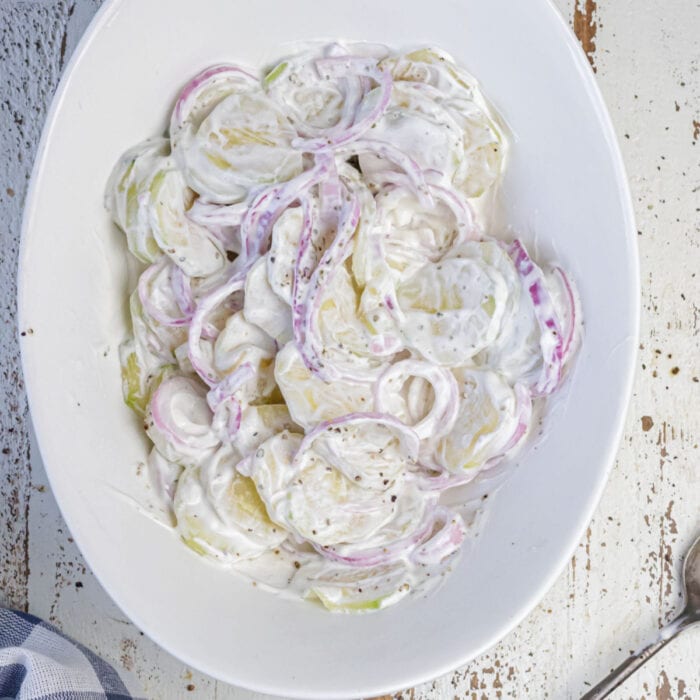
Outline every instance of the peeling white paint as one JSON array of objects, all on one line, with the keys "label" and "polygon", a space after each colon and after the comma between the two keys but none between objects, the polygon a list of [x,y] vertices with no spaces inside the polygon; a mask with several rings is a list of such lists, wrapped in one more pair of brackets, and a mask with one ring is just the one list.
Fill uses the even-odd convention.
[{"label": "peeling white paint", "polygon": [[[637,211],[643,287],[642,343],[635,391],[617,463],[591,527],[565,572],[535,611],[497,647],[454,674],[397,696],[413,700],[445,698],[576,698],[630,652],[654,636],[659,625],[672,616],[679,605],[679,566],[684,550],[700,529],[700,382],[700,238],[698,209],[700,205],[700,87],[698,78],[700,7],[694,0],[639,1],[627,0],[556,0],[562,13],[580,26],[596,27],[593,56],[598,78],[620,138]],[[263,698],[234,688],[188,669],[140,633],[113,604],[86,567],[56,507],[34,444],[30,444],[25,396],[19,372],[15,317],[15,273],[21,211],[31,164],[48,103],[64,64],[101,0],[1,0],[0,7],[0,202],[0,464],[0,601],[47,618],[107,658],[136,672],[150,698]],[[614,694],[615,700],[700,698],[699,629],[681,636]]]}]

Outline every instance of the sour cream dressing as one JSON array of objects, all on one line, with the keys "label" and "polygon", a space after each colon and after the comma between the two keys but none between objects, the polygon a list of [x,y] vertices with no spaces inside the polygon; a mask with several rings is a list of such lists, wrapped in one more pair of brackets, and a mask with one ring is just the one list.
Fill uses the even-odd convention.
[{"label": "sour cream dressing", "polygon": [[473,483],[520,448],[531,430],[534,408],[558,388],[577,344],[579,323],[574,287],[560,267],[538,267],[520,241],[506,243],[489,235],[488,212],[505,166],[507,142],[499,120],[472,77],[443,52],[429,48],[401,54],[373,45],[332,43],[285,58],[264,73],[229,64],[208,67],[185,85],[172,113],[169,137],[151,139],[128,150],[116,165],[107,187],[106,205],[135,257],[145,266],[131,300],[132,333],[120,350],[125,401],[141,418],[153,446],[148,468],[161,519],[197,554],[217,562],[282,595],[314,601],[335,612],[369,612],[434,589],[454,565],[473,528],[474,509],[458,487]]}]

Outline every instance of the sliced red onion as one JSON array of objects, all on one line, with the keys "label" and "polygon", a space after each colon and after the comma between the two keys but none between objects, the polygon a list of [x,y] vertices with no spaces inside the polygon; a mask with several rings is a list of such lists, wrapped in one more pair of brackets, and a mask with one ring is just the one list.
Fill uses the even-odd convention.
[{"label": "sliced red onion", "polygon": [[207,316],[231,295],[244,287],[247,270],[243,269],[231,277],[229,281],[216,288],[198,302],[197,308],[191,319],[188,337],[189,357],[192,365],[198,375],[209,387],[213,387],[217,382],[217,373],[202,351],[201,340],[205,326]]},{"label": "sliced red onion", "polygon": [[411,555],[411,560],[417,564],[427,566],[437,565],[459,550],[467,534],[466,527],[460,515],[443,506],[438,506],[435,510],[433,523],[434,533],[429,539],[418,547]]},{"label": "sliced red onion", "polygon": [[[164,271],[165,267],[172,266],[168,259],[163,256],[160,260],[147,268],[141,275],[138,282],[137,287],[140,302],[144,310],[148,316],[161,325],[169,327],[179,327],[186,326],[189,322],[189,318],[186,314],[183,316],[173,318],[162,311],[153,303],[148,288],[158,274]],[[172,281],[172,269],[170,275]]]},{"label": "sliced red onion", "polygon": [[198,74],[187,83],[181,92],[177,100],[172,114],[170,126],[170,134],[173,139],[183,127],[193,109],[196,105],[196,101],[203,92],[219,84],[224,85],[228,83],[235,84],[239,82],[252,87],[258,85],[258,79],[254,76],[240,67],[229,64],[221,64],[209,67]]},{"label": "sliced red onion", "polygon": [[231,397],[219,405],[214,413],[212,420],[212,429],[219,437],[223,441],[230,442],[234,439],[240,428],[242,417],[242,406],[240,401],[234,397]]},{"label": "sliced red onion", "polygon": [[459,235],[453,244],[454,245],[471,240],[479,240],[481,237],[481,232],[476,223],[474,213],[472,208],[468,201],[459,196],[453,191],[438,185],[429,185],[429,190],[432,197],[444,203],[454,214],[458,227]]},{"label": "sliced red onion", "polygon": [[207,402],[213,412],[224,402],[232,397],[234,393],[247,381],[255,376],[255,371],[250,363],[245,363],[223,378],[220,382],[210,389],[207,395]]},{"label": "sliced red onion", "polygon": [[[334,78],[341,78],[338,84],[339,88],[344,88],[344,96],[342,110],[337,123],[330,127],[322,128],[313,126],[307,123],[296,125],[301,138],[306,139],[323,139],[327,140],[343,133],[352,126],[363,99],[371,88],[371,82],[368,77],[354,74],[347,71],[341,73],[336,70],[337,75],[332,75],[333,70],[329,70],[325,63],[325,59],[320,59],[314,62],[316,71],[320,78],[327,80]],[[328,60],[335,60],[342,57],[336,57]]]},{"label": "sliced red onion", "polygon": [[389,393],[388,383],[401,378],[399,389],[411,377],[419,377],[424,379],[433,387],[434,401],[427,414],[416,424],[411,426],[421,440],[430,438],[436,439],[450,432],[453,427],[459,411],[459,389],[456,379],[450,370],[417,360],[409,359],[394,363],[387,368],[377,381],[374,387],[375,409],[382,414],[387,411],[386,403]]},{"label": "sliced red onion", "polygon": [[573,348],[573,344],[578,321],[576,297],[571,280],[561,267],[556,266],[552,269],[560,277],[565,294],[566,310],[569,320],[562,348],[562,359],[565,364]]},{"label": "sliced red onion", "polygon": [[343,204],[343,197],[346,192],[338,174],[337,166],[333,158],[327,158],[326,154],[321,154],[320,159],[327,160],[328,166],[328,175],[318,184],[319,200],[319,218],[320,233],[325,237],[337,225],[338,217],[338,213]]},{"label": "sliced red onion", "polygon": [[179,266],[174,266],[171,277],[171,284],[174,297],[182,313],[190,319],[195,310],[196,306],[192,292],[190,279],[182,270]]},{"label": "sliced red onion", "polygon": [[524,288],[529,295],[541,333],[540,345],[543,357],[543,370],[533,390],[533,395],[540,396],[551,394],[560,383],[563,369],[565,339],[560,320],[546,284],[544,273],[531,259],[520,241],[516,239],[507,250],[521,279]]},{"label": "sliced red onion", "polygon": [[246,263],[253,262],[268,249],[272,227],[283,211],[292,205],[295,201],[303,199],[307,192],[328,174],[328,162],[321,162],[290,181],[263,190],[252,202],[242,221],[241,226],[242,255]]},{"label": "sliced red onion", "polygon": [[446,470],[442,469],[437,465],[430,463],[426,463],[422,458],[423,466],[434,472],[435,476],[424,472],[417,472],[415,476],[416,481],[420,488],[427,491],[437,491],[441,492],[467,484],[477,477],[479,473],[479,469],[474,469],[467,473],[459,474],[454,474]]},{"label": "sliced red onion", "polygon": [[321,358],[321,343],[316,326],[321,300],[328,284],[332,281],[335,272],[350,254],[350,246],[360,218],[360,207],[357,198],[353,197],[350,202],[344,201],[338,217],[338,230],[336,236],[325,251],[312,273],[306,286],[307,291],[303,304],[295,304],[293,308],[293,326],[296,342],[307,367],[326,380],[333,378],[341,378],[332,367],[327,367]]},{"label": "sliced red onion", "polygon": [[255,453],[253,452],[244,457],[240,462],[238,462],[235,468],[237,472],[244,476],[250,477],[252,474],[252,467]]},{"label": "sliced red onion", "polygon": [[437,565],[458,551],[466,535],[466,528],[460,515],[443,506],[433,504],[426,509],[425,516],[417,529],[408,536],[384,546],[363,550],[349,546],[330,547],[314,546],[316,550],[329,560],[351,566],[362,568],[388,564],[406,558],[419,565]]},{"label": "sliced red onion", "polygon": [[409,556],[414,549],[422,543],[432,534],[434,527],[436,506],[432,505],[427,508],[425,516],[416,530],[407,536],[383,546],[375,547],[363,550],[358,546],[324,546],[314,545],[315,549],[326,558],[332,561],[362,568],[392,563],[399,559]]},{"label": "sliced red onion", "polygon": [[293,333],[297,343],[300,347],[305,341],[305,333],[304,322],[306,315],[305,300],[310,279],[315,265],[314,252],[311,244],[314,233],[314,227],[318,225],[317,204],[311,200],[307,199],[302,202],[302,225],[293,276],[292,287],[292,307]]},{"label": "sliced red onion", "polygon": [[[352,244],[359,225],[368,227],[373,224],[374,201],[368,189],[357,186],[351,174],[347,173],[340,177],[327,179],[321,186],[321,206],[319,214],[310,206],[305,212],[293,282],[292,304],[294,337],[303,360],[308,369],[325,381],[341,380],[367,382],[374,378],[374,372],[365,367],[354,370],[351,366],[337,367],[329,360],[323,357],[323,344],[317,325],[321,302],[328,287],[337,272],[352,252]],[[371,340],[370,350],[377,355],[386,356],[395,352],[399,349],[391,338],[377,337]],[[335,228],[336,234],[319,259],[316,263],[317,251],[325,246],[324,237]],[[343,166],[349,171],[349,166]]]},{"label": "sliced red onion", "polygon": [[[384,70],[377,76],[379,93],[375,105],[361,118],[345,129],[333,131],[325,136],[310,139],[298,138],[292,142],[293,147],[308,152],[313,152],[330,148],[337,148],[357,140],[362,136],[379,120],[386,110],[390,100],[393,83],[393,79],[389,71]],[[342,61],[334,64],[328,63],[323,65],[333,65],[342,67],[343,57],[322,59],[327,62],[336,61]]]},{"label": "sliced red onion", "polygon": [[519,446],[526,435],[531,423],[532,415],[532,396],[530,390],[521,384],[516,384],[514,390],[516,399],[515,426],[512,434],[497,454],[485,462],[484,469],[490,469],[504,459]]},{"label": "sliced red onion", "polygon": [[[468,241],[476,241],[482,239],[482,234],[476,222],[474,212],[468,201],[460,196],[454,190],[427,182],[426,189],[432,199],[426,208],[432,209],[436,202],[441,202],[447,206],[454,215],[457,226],[457,234],[451,245],[455,246]],[[382,182],[382,190],[391,191],[395,188],[401,188],[414,192],[414,185],[407,174],[403,172],[386,171],[381,174]]]},{"label": "sliced red onion", "polygon": [[213,413],[212,427],[222,439],[232,440],[240,428],[242,413],[242,406],[240,400],[235,396],[235,392],[239,389],[248,381],[256,375],[251,363],[244,363],[231,373],[227,375],[207,393],[207,402]]},{"label": "sliced red onion", "polygon": [[311,446],[318,436],[331,429],[354,424],[369,423],[377,423],[388,426],[397,433],[409,461],[413,462],[417,460],[420,446],[420,442],[414,430],[392,415],[374,412],[366,413],[351,413],[336,419],[322,422],[306,434],[300,445],[293,461],[293,465],[297,465],[299,457]]},{"label": "sliced red onion", "polygon": [[370,81],[357,76],[347,76],[345,80],[345,97],[339,121],[333,128],[337,130],[348,128],[354,121],[358,110],[364,97],[369,90]]},{"label": "sliced red onion", "polygon": [[217,374],[202,352],[201,345],[201,338],[205,329],[206,318],[213,310],[235,292],[244,288],[245,280],[248,271],[268,246],[271,227],[282,212],[322,178],[327,170],[327,165],[323,164],[306,172],[292,181],[266,189],[258,197],[246,214],[241,229],[247,232],[242,237],[246,247],[245,254],[235,261],[234,271],[228,280],[214,289],[198,302],[197,309],[192,318],[189,330],[189,355],[192,366],[205,383],[211,387],[217,382]]},{"label": "sliced red onion", "polygon": [[336,149],[335,154],[341,156],[349,156],[364,153],[371,153],[380,158],[384,159],[400,168],[406,174],[413,189],[422,205],[430,207],[433,203],[424,172],[416,161],[392,144],[387,141],[365,138],[356,140],[348,145]]},{"label": "sliced red onion", "polygon": [[514,391],[516,404],[514,411],[512,431],[497,449],[497,453],[487,459],[483,463],[473,467],[463,473],[455,474],[450,472],[432,458],[428,452],[422,451],[420,460],[422,468],[434,473],[432,474],[421,471],[416,472],[414,477],[421,488],[431,491],[437,490],[442,491],[464,485],[472,481],[484,471],[491,470],[508,457],[520,446],[526,436],[531,423],[532,415],[532,395],[530,390],[522,384],[515,384]]}]

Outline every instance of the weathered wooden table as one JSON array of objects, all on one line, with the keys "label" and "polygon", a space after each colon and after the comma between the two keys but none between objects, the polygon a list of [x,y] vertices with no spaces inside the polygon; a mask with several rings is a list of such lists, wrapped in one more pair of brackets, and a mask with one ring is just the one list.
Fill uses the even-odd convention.
[{"label": "weathered wooden table", "polygon": [[[642,332],[635,390],[617,463],[595,517],[565,572],[531,615],[496,648],[451,675],[396,696],[404,698],[574,698],[646,640],[678,609],[680,562],[685,549],[700,529],[700,138],[700,3],[690,0],[556,0],[560,10],[570,20],[594,66],[617,129],[629,174],[636,208],[642,265]],[[86,567],[58,511],[32,439],[20,367],[15,319],[17,254],[22,209],[32,162],[49,102],[66,61],[101,0],[0,0],[0,395],[0,602],[43,616],[108,659],[136,672],[150,698],[246,698],[259,697],[217,682],[190,669],[160,649],[121,614]],[[700,628],[686,633],[616,692],[615,698],[700,698]]]}]

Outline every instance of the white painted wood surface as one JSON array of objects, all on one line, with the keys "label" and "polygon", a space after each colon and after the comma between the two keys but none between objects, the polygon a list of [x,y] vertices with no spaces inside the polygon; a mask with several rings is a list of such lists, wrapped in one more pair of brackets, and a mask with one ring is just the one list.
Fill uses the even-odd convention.
[{"label": "white painted wood surface", "polygon": [[[635,391],[615,469],[585,539],[551,591],[529,617],[497,647],[453,674],[395,697],[414,700],[445,698],[575,698],[658,630],[678,610],[680,561],[687,546],[700,529],[700,363],[700,40],[700,4],[693,0],[556,0],[561,12],[570,20],[591,58],[621,142],[636,206],[642,264],[643,321]],[[26,401],[20,373],[15,318],[15,275],[21,213],[31,165],[48,104],[66,60],[102,0],[0,0],[0,395],[0,602],[40,615],[112,661],[135,672],[149,698],[226,698],[239,700],[260,697],[218,682],[184,666],[149,640],[119,612],[85,565],[58,511],[30,435]],[[686,633],[616,692],[613,698],[700,698],[700,628]]]}]

